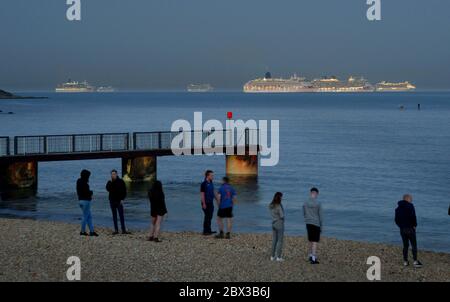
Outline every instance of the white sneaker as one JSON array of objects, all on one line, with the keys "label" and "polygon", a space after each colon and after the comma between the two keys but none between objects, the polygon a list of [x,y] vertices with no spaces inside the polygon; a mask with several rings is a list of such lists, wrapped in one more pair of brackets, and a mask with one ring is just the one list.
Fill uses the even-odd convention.
[{"label": "white sneaker", "polygon": [[417,260],[418,261],[414,261],[413,265],[415,266],[413,267],[420,268],[423,266],[421,262]]},{"label": "white sneaker", "polygon": [[409,266],[409,261],[404,261],[403,264],[404,267]]},{"label": "white sneaker", "polygon": [[271,261],[275,261],[276,258],[272,256],[270,258]]},{"label": "white sneaker", "polygon": [[281,262],[285,260],[284,259],[280,257],[277,257],[276,260],[277,262]]}]

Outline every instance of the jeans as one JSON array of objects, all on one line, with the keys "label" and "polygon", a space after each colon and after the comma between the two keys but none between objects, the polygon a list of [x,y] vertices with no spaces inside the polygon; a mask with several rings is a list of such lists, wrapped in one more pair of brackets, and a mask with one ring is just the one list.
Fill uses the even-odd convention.
[{"label": "jeans", "polygon": [[81,232],[85,232],[86,228],[86,223],[89,227],[90,232],[94,232],[94,227],[92,222],[91,207],[91,202],[86,200],[80,200],[79,203],[79,205],[82,211],[83,215],[81,223]]},{"label": "jeans", "polygon": [[211,201],[211,203],[206,202],[206,209],[203,209],[204,214],[203,233],[211,233],[212,231],[211,226],[211,222],[213,217],[214,209],[214,205]]},{"label": "jeans", "polygon": [[272,249],[271,256],[273,257],[277,257],[281,258],[282,250],[283,246],[284,232],[284,226],[280,226],[282,227],[273,227],[273,234]]},{"label": "jeans", "polygon": [[404,261],[408,261],[408,257],[409,243],[411,243],[413,258],[414,261],[418,260],[417,259],[417,247],[416,232],[414,228],[401,228],[400,231],[403,243],[403,255]]},{"label": "jeans", "polygon": [[126,231],[125,225],[124,214],[124,209],[122,204],[121,203],[117,204],[116,203],[114,204],[110,202],[110,206],[112,211],[114,226],[116,232],[118,232],[118,225],[117,213],[118,211],[120,220],[121,226],[122,233]]}]

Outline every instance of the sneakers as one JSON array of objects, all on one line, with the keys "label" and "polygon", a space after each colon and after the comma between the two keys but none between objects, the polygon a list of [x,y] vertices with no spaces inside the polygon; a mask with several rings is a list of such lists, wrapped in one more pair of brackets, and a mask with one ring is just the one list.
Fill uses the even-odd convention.
[{"label": "sneakers", "polygon": [[212,231],[210,232],[203,232],[203,235],[206,236],[207,236],[217,233],[216,231]]},{"label": "sneakers", "polygon": [[416,260],[415,262],[414,260],[413,266],[416,268],[421,268],[423,265],[420,261]]},{"label": "sneakers", "polygon": [[217,239],[221,239],[225,238],[223,231],[219,231],[221,232],[219,234],[214,237]]},{"label": "sneakers", "polygon": [[271,256],[270,259],[271,261],[275,261],[276,258],[273,256]]},{"label": "sneakers", "polygon": [[95,232],[91,232],[90,231],[89,236],[94,237],[100,236]]},{"label": "sneakers", "polygon": [[153,242],[158,242],[156,243],[162,242],[159,238],[155,237],[153,240]]},{"label": "sneakers", "polygon": [[130,235],[133,234],[129,231],[122,231],[122,234],[126,235]]},{"label": "sneakers", "polygon": [[147,241],[152,241],[155,239],[153,238],[155,237],[151,236],[147,238]]},{"label": "sneakers", "polygon": [[285,260],[283,259],[284,258],[278,257],[274,260],[277,262],[282,262]]},{"label": "sneakers", "polygon": [[231,236],[230,232],[227,232],[225,235],[223,231],[222,231],[217,235],[214,237],[217,239],[231,239]]},{"label": "sneakers", "polygon": [[112,235],[116,235],[120,233],[118,231],[114,231],[112,234]]},{"label": "sneakers", "polygon": [[[420,268],[424,265],[419,261],[417,260],[413,262],[413,266],[416,268]],[[409,261],[404,261],[403,264],[404,267],[410,266],[408,265],[410,264]]]},{"label": "sneakers", "polygon": [[85,232],[80,232],[80,236],[87,236],[89,235]]}]

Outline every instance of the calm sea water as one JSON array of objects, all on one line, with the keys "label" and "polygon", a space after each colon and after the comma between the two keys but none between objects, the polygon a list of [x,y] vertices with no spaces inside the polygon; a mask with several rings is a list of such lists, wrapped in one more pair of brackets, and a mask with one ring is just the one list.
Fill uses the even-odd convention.
[{"label": "calm sea water", "polygon": [[[305,230],[301,208],[311,186],[320,187],[325,217],[324,236],[346,239],[400,244],[399,232],[393,221],[394,211],[397,202],[406,191],[413,194],[419,223],[418,234],[419,248],[450,252],[450,218],[447,214],[450,201],[450,92],[431,92],[371,94],[279,94],[208,93],[202,94],[176,93],[122,93],[107,94],[48,94],[49,100],[9,100],[0,102],[0,111],[14,111],[14,115],[0,114],[0,135],[11,135],[123,132],[169,130],[172,122],[180,118],[193,121],[193,111],[202,111],[204,118],[225,120],[227,111],[233,111],[235,118],[263,120],[280,120],[280,163],[274,167],[261,167],[257,182],[235,180],[240,201],[235,210],[235,231],[240,232],[269,232],[271,223],[267,207],[275,191],[282,191],[287,212],[286,228],[290,235],[305,235]],[[79,222],[80,214],[74,189],[80,170],[86,168],[92,171],[91,185],[94,191],[93,212],[94,222],[99,225],[112,226],[110,211],[104,186],[112,168],[120,169],[121,159],[39,163],[39,189],[36,197],[0,202],[0,216]],[[164,226],[166,230],[201,230],[202,214],[199,205],[199,186],[205,168],[214,170],[218,179],[225,173],[225,158],[221,156],[158,157],[158,177],[164,184],[169,214]],[[147,229],[149,220],[149,206],[144,190],[131,192],[126,204],[126,215],[128,226],[135,229]],[[400,112],[399,105],[405,106],[406,110]],[[419,102],[423,110],[416,110]]]}]

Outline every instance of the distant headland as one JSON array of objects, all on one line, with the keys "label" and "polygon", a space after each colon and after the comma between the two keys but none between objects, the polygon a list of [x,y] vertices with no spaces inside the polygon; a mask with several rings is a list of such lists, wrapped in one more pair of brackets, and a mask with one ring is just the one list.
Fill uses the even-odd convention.
[{"label": "distant headland", "polygon": [[11,93],[0,89],[0,99],[46,99],[49,97],[43,97],[45,96],[40,97],[30,96],[21,96],[15,95]]}]

